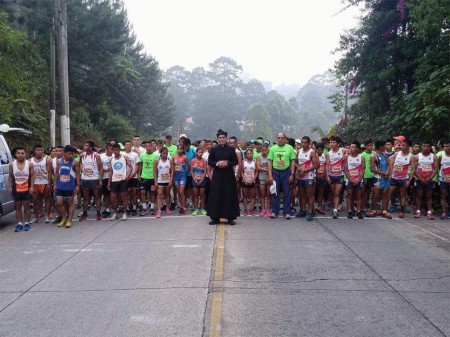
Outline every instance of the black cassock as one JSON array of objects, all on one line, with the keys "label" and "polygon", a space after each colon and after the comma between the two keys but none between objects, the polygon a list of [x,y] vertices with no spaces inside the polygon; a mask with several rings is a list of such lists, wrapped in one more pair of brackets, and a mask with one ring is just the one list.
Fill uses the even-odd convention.
[{"label": "black cassock", "polygon": [[[211,219],[218,220],[222,218],[229,220],[235,220],[239,215],[239,203],[237,196],[236,180],[233,168],[238,162],[235,149],[227,145],[223,146],[219,145],[211,149],[208,160],[208,165],[212,166],[214,169],[209,191],[207,212]],[[228,161],[228,166],[221,168],[216,166],[216,163],[224,160]]]}]

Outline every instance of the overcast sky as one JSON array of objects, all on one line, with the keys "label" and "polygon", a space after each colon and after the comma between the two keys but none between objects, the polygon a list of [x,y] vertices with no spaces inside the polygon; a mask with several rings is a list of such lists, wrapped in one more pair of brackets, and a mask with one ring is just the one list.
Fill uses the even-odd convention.
[{"label": "overcast sky", "polygon": [[304,84],[314,75],[323,72],[332,67],[337,56],[330,53],[338,46],[339,36],[344,30],[356,26],[358,11],[352,8],[336,15],[343,7],[341,0],[325,0],[321,1],[301,0],[228,0],[224,1],[206,0],[124,0],[128,15],[138,39],[144,44],[147,52],[156,58],[163,70],[175,65],[180,65],[190,70],[198,66],[206,66],[220,56],[232,57],[243,67],[245,72],[262,81],[269,81],[276,85],[283,84]]}]

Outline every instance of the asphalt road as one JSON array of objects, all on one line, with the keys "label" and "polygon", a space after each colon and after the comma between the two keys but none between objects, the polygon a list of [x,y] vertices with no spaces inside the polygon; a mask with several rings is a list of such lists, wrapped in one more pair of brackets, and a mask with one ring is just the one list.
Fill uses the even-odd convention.
[{"label": "asphalt road", "polygon": [[7,216],[0,230],[0,336],[65,336],[217,336],[321,336],[406,336],[450,336],[450,221],[415,219],[370,219],[358,220],[319,218],[310,223],[296,219],[290,221],[256,217],[240,217],[236,226],[209,226],[205,216],[169,216],[158,220],[154,218],[131,218],[127,221],[97,221],[75,222],[72,229],[59,229],[49,223],[34,224],[30,232],[14,233],[14,217]]}]

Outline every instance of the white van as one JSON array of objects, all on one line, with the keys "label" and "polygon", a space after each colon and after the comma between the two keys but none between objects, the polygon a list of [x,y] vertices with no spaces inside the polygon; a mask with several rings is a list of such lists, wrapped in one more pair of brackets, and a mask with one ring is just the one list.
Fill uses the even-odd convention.
[{"label": "white van", "polygon": [[15,207],[12,197],[9,193],[8,179],[9,173],[9,164],[12,160],[11,154],[7,143],[2,133],[0,131],[0,218],[5,215],[14,211]]}]

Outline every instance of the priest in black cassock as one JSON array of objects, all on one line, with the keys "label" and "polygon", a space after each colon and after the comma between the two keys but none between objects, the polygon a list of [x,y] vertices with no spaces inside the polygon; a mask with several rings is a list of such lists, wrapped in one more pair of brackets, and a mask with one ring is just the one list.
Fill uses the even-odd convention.
[{"label": "priest in black cassock", "polygon": [[208,160],[208,165],[214,169],[210,186],[207,209],[208,215],[211,218],[210,225],[219,224],[221,218],[227,219],[230,225],[234,225],[236,219],[239,215],[239,201],[237,197],[237,192],[235,176],[233,168],[238,162],[235,150],[227,144],[227,132],[220,129],[217,133],[218,146],[211,149]]}]

